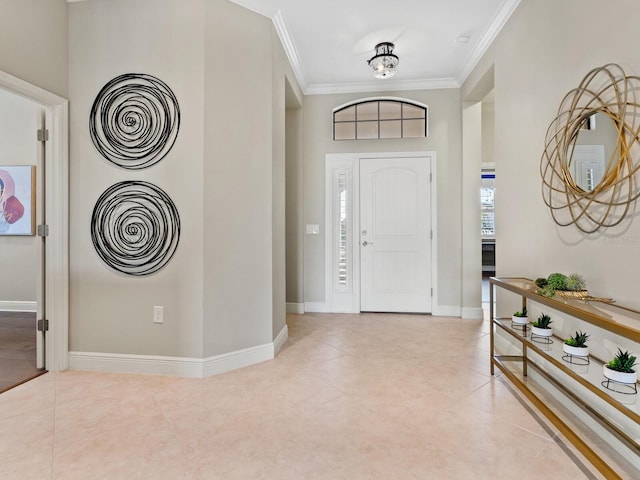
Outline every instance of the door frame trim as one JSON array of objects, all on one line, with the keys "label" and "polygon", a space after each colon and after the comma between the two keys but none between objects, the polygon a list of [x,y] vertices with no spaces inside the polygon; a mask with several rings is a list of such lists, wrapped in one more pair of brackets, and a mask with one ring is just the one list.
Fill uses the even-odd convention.
[{"label": "door frame trim", "polygon": [[59,371],[68,368],[69,298],[69,254],[68,250],[69,238],[69,202],[68,198],[69,178],[69,147],[68,143],[69,129],[68,124],[69,115],[68,100],[0,70],[0,88],[36,102],[45,109],[46,127],[49,131],[49,139],[45,145],[45,157],[47,164],[46,189],[47,221],[50,228],[46,244],[46,268],[45,277],[47,297],[45,317],[49,320],[50,329],[46,336],[46,366],[49,371]]},{"label": "door frame trim", "polygon": [[[360,217],[358,208],[360,185],[360,160],[365,159],[392,158],[405,158],[428,157],[430,164],[431,179],[430,183],[431,227],[432,232],[431,247],[431,285],[433,289],[432,302],[432,312],[438,311],[437,240],[437,160],[436,151],[414,151],[410,152],[339,153],[325,155],[325,239],[325,307],[324,311],[340,313],[360,313],[360,255],[359,244],[360,236],[352,233],[360,231]],[[353,259],[351,271],[351,288],[349,292],[336,292],[332,280],[334,263],[333,252],[333,240],[335,233],[333,229],[333,212],[332,183],[333,173],[336,168],[346,169],[350,172],[352,188],[349,196],[352,219],[351,238],[347,240],[351,248]]]}]

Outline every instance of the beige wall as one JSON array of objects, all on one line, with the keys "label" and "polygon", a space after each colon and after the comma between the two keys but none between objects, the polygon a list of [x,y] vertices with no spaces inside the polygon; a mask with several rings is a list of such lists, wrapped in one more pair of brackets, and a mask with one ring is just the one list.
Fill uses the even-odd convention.
[{"label": "beige wall", "polygon": [[[69,5],[69,85],[71,112],[71,351],[82,351],[205,358],[272,342],[285,325],[285,208],[285,76],[293,77],[270,20],[225,0],[96,0]],[[160,163],[140,171],[126,171],[99,157],[87,133],[88,113],[97,92],[111,78],[127,72],[149,73],[165,81],[178,97],[181,113],[180,131],[174,147]],[[179,209],[182,230],[177,252],[165,268],[153,275],[136,279],[110,270],[96,255],[89,234],[89,220],[97,197],[108,186],[125,179],[143,179],[156,184],[170,195]],[[152,306],[164,305],[164,325],[152,324]]]},{"label": "beige wall", "polygon": [[483,128],[482,103],[463,104],[463,137],[462,142],[463,154],[461,178],[462,185],[461,200],[462,222],[462,269],[461,273],[462,291],[462,318],[483,319],[482,302],[482,291],[480,278],[482,277],[481,242],[480,194],[481,178],[480,171],[483,137],[482,132]]},{"label": "beige wall", "polygon": [[63,97],[67,97],[67,4],[65,0],[0,0],[0,70]]},{"label": "beige wall", "polygon": [[[38,165],[41,147],[34,134],[39,126],[38,121],[41,109],[38,105],[26,99],[0,89],[0,166],[31,165]],[[0,237],[0,262],[2,274],[0,274],[0,310],[4,302],[33,302],[35,307],[39,266],[39,251],[40,237],[32,236],[4,236]],[[41,200],[37,197],[36,202]]]},{"label": "beige wall", "polygon": [[[433,287],[437,289],[440,306],[460,307],[461,303],[461,134],[461,116],[460,93],[458,89],[435,90],[306,96],[304,104],[304,224],[321,224],[320,235],[305,235],[304,248],[304,276],[305,302],[325,302],[324,271],[325,267],[324,226],[324,174],[325,154],[330,153],[425,151],[435,151],[437,155],[437,219],[436,232],[438,243],[437,272],[438,284]],[[354,141],[332,141],[332,109],[355,99],[371,97],[379,95],[400,97],[424,103],[429,106],[429,137],[425,139],[401,139]]]},{"label": "beige wall", "polygon": [[304,237],[303,206],[304,197],[303,184],[303,146],[302,141],[303,115],[301,106],[286,109],[286,258],[286,298],[287,302],[297,304],[304,303],[304,276],[303,272],[304,260]]},{"label": "beige wall", "polygon": [[[275,29],[271,27],[272,71],[273,87],[272,100],[272,188],[271,192],[272,200],[272,278],[273,282],[272,291],[272,328],[274,339],[286,324],[287,271],[286,196],[286,191],[287,150],[291,148],[290,137],[295,137],[294,143],[302,143],[302,130],[293,129],[287,133],[287,127],[292,126],[287,124],[287,108],[290,104],[301,103],[302,94],[297,85],[294,75]],[[294,252],[303,245],[289,245],[290,249]],[[296,202],[293,197],[291,201]]]},{"label": "beige wall", "polygon": [[271,92],[271,29],[269,20],[228,2],[206,2],[205,43],[206,57],[205,80],[205,164],[204,175],[206,200],[204,213],[205,223],[204,278],[206,295],[204,301],[205,326],[204,337],[206,355],[243,348],[271,341],[272,284],[271,245]]},{"label": "beige wall", "polygon": [[580,233],[575,227],[557,227],[541,197],[540,160],[545,144],[546,131],[566,93],[577,86],[589,70],[610,62],[620,63],[630,75],[639,75],[640,68],[635,31],[640,12],[640,5],[635,0],[619,0],[614,9],[607,0],[523,0],[519,7],[463,87],[463,99],[493,63],[495,72],[495,145],[496,177],[497,273],[504,276],[522,275],[534,278],[557,271],[566,273],[580,272],[585,278],[592,294],[612,297],[623,303],[640,307],[637,295],[637,270],[640,260],[640,220],[637,215],[624,221],[620,227],[606,229],[591,235]]},{"label": "beige wall", "polygon": [[[117,0],[71,3],[69,7],[70,182],[70,351],[202,357],[203,251],[203,107],[204,103],[203,9],[201,1],[189,1],[186,9],[184,0]],[[163,80],[174,92],[178,99],[181,113],[181,125],[175,146],[162,161],[147,169],[136,171],[123,169],[104,159],[94,147],[88,134],[89,112],[96,95],[105,83],[118,75],[133,72],[151,74]],[[108,187],[123,180],[145,180],[157,185],[170,196],[178,208],[181,224],[180,243],[174,256],[164,269],[151,276],[131,277],[112,270],[96,255],[90,235],[91,214],[97,198]],[[164,306],[164,325],[152,324],[153,305]]]},{"label": "beige wall", "polygon": [[482,154],[481,160],[484,165],[493,165],[495,158],[495,106],[493,101],[489,102],[482,101],[482,122],[481,126],[482,146],[481,148]]}]

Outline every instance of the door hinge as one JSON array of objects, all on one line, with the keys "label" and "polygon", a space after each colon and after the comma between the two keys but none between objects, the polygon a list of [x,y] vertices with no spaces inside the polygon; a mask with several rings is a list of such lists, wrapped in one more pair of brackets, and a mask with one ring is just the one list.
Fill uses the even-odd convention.
[{"label": "door hinge", "polygon": [[431,230],[430,233],[430,238],[432,241],[433,237],[433,230]]},{"label": "door hinge", "polygon": [[433,288],[431,288],[430,291],[431,297],[433,297]]},{"label": "door hinge", "polygon": [[37,330],[40,331],[44,332],[49,330],[49,320],[45,319],[41,319],[37,321]]},{"label": "door hinge", "polygon": [[49,234],[49,226],[45,224],[42,224],[37,226],[37,235],[41,237],[47,237]]},{"label": "door hinge", "polygon": [[44,142],[48,141],[49,137],[49,133],[48,129],[38,129],[37,132],[37,140],[41,142]]},{"label": "door hinge", "polygon": [[431,184],[433,177],[433,175],[430,171],[429,176],[429,180]]}]

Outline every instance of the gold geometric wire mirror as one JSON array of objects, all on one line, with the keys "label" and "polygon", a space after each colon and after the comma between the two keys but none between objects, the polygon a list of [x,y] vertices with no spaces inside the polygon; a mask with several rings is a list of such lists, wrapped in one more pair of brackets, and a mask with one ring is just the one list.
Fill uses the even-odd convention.
[{"label": "gold geometric wire mirror", "polygon": [[570,91],[562,101],[556,117],[550,125],[546,135],[546,145],[541,161],[542,193],[545,204],[549,207],[554,221],[561,226],[575,225],[581,232],[592,233],[603,227],[611,227],[619,224],[629,212],[633,210],[635,201],[640,195],[640,103],[640,77],[627,75],[618,64],[608,64],[590,71],[577,88]]}]

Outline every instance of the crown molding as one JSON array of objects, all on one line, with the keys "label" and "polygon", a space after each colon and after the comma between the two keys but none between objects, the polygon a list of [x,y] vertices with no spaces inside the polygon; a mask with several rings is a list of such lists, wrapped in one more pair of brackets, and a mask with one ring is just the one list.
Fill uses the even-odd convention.
[{"label": "crown molding", "polygon": [[350,83],[312,84],[307,87],[304,92],[307,95],[337,94],[346,93],[359,93],[370,92],[393,91],[421,90],[448,89],[460,88],[460,85],[455,78],[443,78],[439,79],[431,79],[413,80],[395,81],[386,79],[382,80],[364,82]]},{"label": "crown molding", "polygon": [[483,34],[479,42],[464,63],[456,78],[459,84],[462,85],[473,70],[477,65],[506,23],[522,0],[506,0],[504,2]]},{"label": "crown molding", "polygon": [[274,26],[279,37],[284,50],[293,70],[294,74],[301,89],[305,94],[307,87],[306,78],[303,65],[294,43],[289,33],[281,11],[279,9],[275,14],[272,19]]},{"label": "crown molding", "polygon": [[233,3],[266,17],[271,18],[276,14],[276,9],[273,1],[257,0],[229,0]]}]

